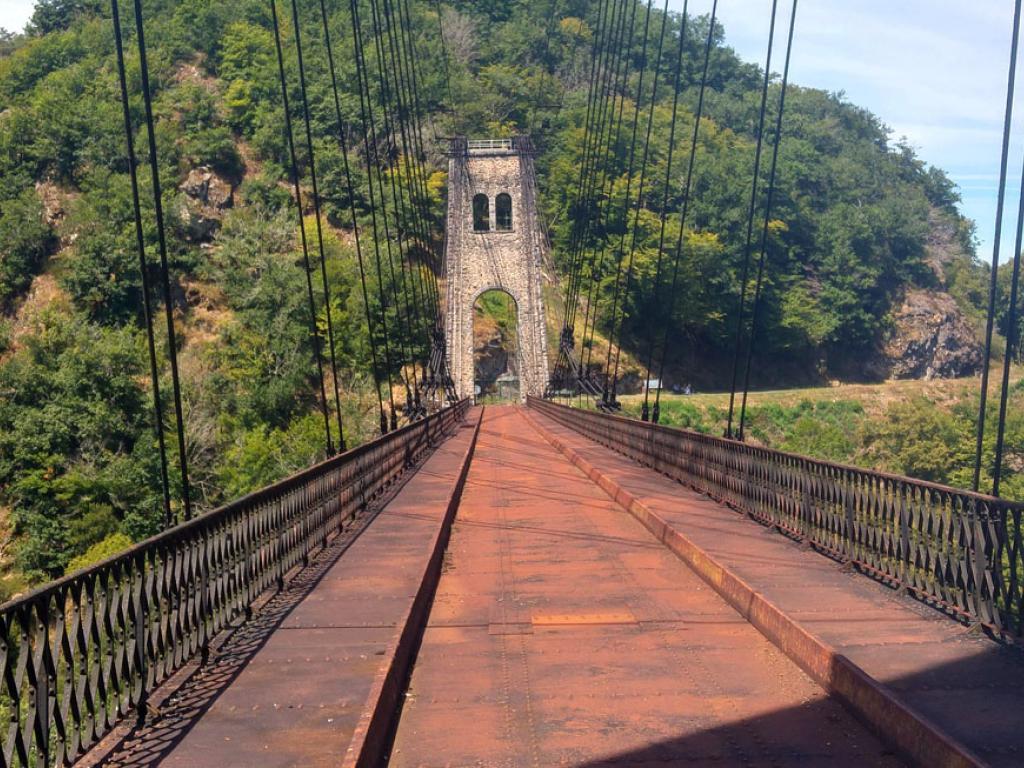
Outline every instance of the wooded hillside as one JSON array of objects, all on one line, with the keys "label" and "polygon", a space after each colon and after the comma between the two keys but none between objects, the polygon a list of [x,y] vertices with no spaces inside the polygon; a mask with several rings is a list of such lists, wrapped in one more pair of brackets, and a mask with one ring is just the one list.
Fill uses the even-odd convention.
[{"label": "wooded hillside", "polygon": [[[158,457],[152,430],[141,289],[109,5],[95,0],[42,0],[26,34],[0,39],[0,521],[4,528],[7,593],[101,554],[115,545],[151,534],[162,525]],[[179,339],[189,458],[197,508],[207,509],[308,465],[325,453],[311,352],[276,57],[268,0],[145,0],[146,24]],[[890,136],[882,120],[835,94],[792,87],[784,127],[755,385],[887,376],[892,362],[884,352],[908,293],[943,302],[970,342],[984,300],[986,272],[974,259],[971,223],[957,214],[957,192],[947,177]],[[418,63],[417,104],[428,129],[426,206],[439,242],[443,223],[445,182],[444,137],[531,134],[538,146],[543,212],[552,230],[555,266],[564,271],[583,142],[592,43],[600,3],[586,0],[391,0],[407,9]],[[671,375],[706,388],[725,386],[739,291],[742,238],[751,181],[761,72],[728,48],[728,30],[718,28],[714,56],[676,314],[670,319],[676,355]],[[316,162],[326,219],[326,250],[348,446],[376,432],[376,398],[331,89],[316,0],[299,0]],[[345,126],[361,220],[370,214],[349,3],[328,2]],[[650,303],[661,196],[650,196],[641,223],[636,280],[626,302],[626,351],[646,337],[641,318],[657,315]],[[690,135],[707,18],[687,23],[680,136]],[[672,98],[670,80],[662,79],[652,133],[650,178],[663,177]],[[302,120],[290,12],[281,14],[293,118]],[[128,57],[137,147],[144,147],[138,62]],[[669,224],[677,227],[683,179],[674,179],[668,207]],[[681,20],[672,15],[664,58],[674,59]],[[148,245],[155,249],[151,196],[145,187]],[[309,154],[299,141],[299,159],[308,202]],[[638,67],[642,41],[636,36],[628,53]],[[617,166],[624,169],[627,145],[615,145]],[[392,146],[390,172],[405,173]],[[129,42],[135,35],[129,13],[123,13]],[[625,176],[616,181],[613,196],[624,194]],[[373,9],[361,0],[365,26]]]}]

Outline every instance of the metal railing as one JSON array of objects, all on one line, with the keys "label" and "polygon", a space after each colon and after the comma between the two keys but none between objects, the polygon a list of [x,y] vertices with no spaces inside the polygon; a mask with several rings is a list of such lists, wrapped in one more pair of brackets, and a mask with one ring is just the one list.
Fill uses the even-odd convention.
[{"label": "metal railing", "polygon": [[304,563],[354,516],[459,424],[470,405],[468,400],[329,460],[143,542],[118,555],[0,606],[0,708],[7,723],[0,756],[1,766],[57,766],[70,764],[130,713],[144,711],[148,694],[192,659],[205,658],[212,638],[251,612],[251,606],[262,595],[282,587],[289,572]]},{"label": "metal railing", "polygon": [[907,478],[814,459],[706,435],[529,398],[529,405],[565,426],[765,524],[812,545],[817,550],[1010,640],[1024,638],[1024,548],[1022,544],[1022,505],[979,494]]},{"label": "metal railing", "polygon": [[506,150],[511,151],[513,148],[513,141],[510,137],[509,139],[495,139],[467,140],[467,150]]}]

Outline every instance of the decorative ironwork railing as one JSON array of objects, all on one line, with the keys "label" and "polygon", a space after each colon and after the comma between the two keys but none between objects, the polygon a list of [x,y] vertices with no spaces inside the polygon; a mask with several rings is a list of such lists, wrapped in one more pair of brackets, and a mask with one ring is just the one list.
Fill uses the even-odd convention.
[{"label": "decorative ironwork railing", "polygon": [[1018,640],[1024,636],[1024,557],[1021,504],[917,480],[822,461],[706,435],[530,398],[528,404],[565,426],[791,536],[802,539],[824,553],[1004,637]]},{"label": "decorative ironwork railing", "polygon": [[143,711],[148,694],[189,661],[207,654],[211,639],[251,611],[252,604],[263,594],[281,587],[290,571],[328,543],[329,538],[462,420],[470,404],[467,400],[163,533],[101,563],[47,585],[0,607],[0,707],[7,725],[0,756],[2,766],[58,766],[70,764],[132,711]]}]

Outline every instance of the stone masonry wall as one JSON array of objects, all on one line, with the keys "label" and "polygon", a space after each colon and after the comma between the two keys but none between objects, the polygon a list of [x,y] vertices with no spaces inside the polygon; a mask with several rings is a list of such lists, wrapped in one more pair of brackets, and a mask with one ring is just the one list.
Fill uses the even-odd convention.
[{"label": "stone masonry wall", "polygon": [[[543,234],[538,227],[531,155],[507,148],[474,149],[452,152],[450,160],[446,251],[445,260],[447,283],[446,329],[450,370],[459,396],[473,396],[474,390],[473,307],[480,295],[488,290],[501,289],[510,294],[516,302],[518,321],[520,391],[523,398],[529,395],[542,396],[548,382],[548,365],[545,335],[546,326],[542,292]],[[486,194],[490,204],[490,231],[481,233],[474,232],[472,201],[476,194]],[[501,192],[510,195],[512,202],[512,232],[496,232],[495,201]]]}]

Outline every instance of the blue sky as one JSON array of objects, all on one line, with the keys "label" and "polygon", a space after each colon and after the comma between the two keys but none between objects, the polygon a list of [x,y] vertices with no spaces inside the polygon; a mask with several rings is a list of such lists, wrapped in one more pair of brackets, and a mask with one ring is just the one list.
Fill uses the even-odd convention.
[{"label": "blue sky", "polygon": [[[922,159],[946,170],[961,189],[964,213],[978,222],[979,254],[986,261],[991,258],[1013,10],[1013,0],[800,0],[791,77],[798,84],[845,92],[852,102],[870,109],[892,128],[894,138],[906,137]],[[726,39],[744,59],[764,63],[771,0],[719,0],[719,16],[726,29]],[[1018,93],[1002,259],[1011,258],[1024,148],[1024,72],[1018,71]],[[690,13],[709,13],[712,0],[690,0]],[[780,16],[788,18],[791,0],[780,0]],[[670,0],[670,7],[681,11],[683,0]],[[782,70],[782,51],[773,69]]]},{"label": "blue sky", "polygon": [[[844,91],[852,102],[870,109],[892,128],[895,139],[905,136],[923,159],[946,170],[961,188],[964,213],[977,222],[981,258],[991,258],[1013,0],[801,0],[792,71],[793,82],[834,91]],[[727,40],[744,59],[763,63],[771,0],[719,0],[719,16],[726,28]],[[1024,152],[1024,75],[1020,73],[1004,242],[1002,260],[1010,258]],[[32,12],[33,0],[0,0],[0,26],[19,31]],[[690,0],[690,13],[709,13],[711,0]],[[780,16],[788,18],[789,0],[781,0]],[[668,0],[672,8],[681,11],[683,0]]]}]

